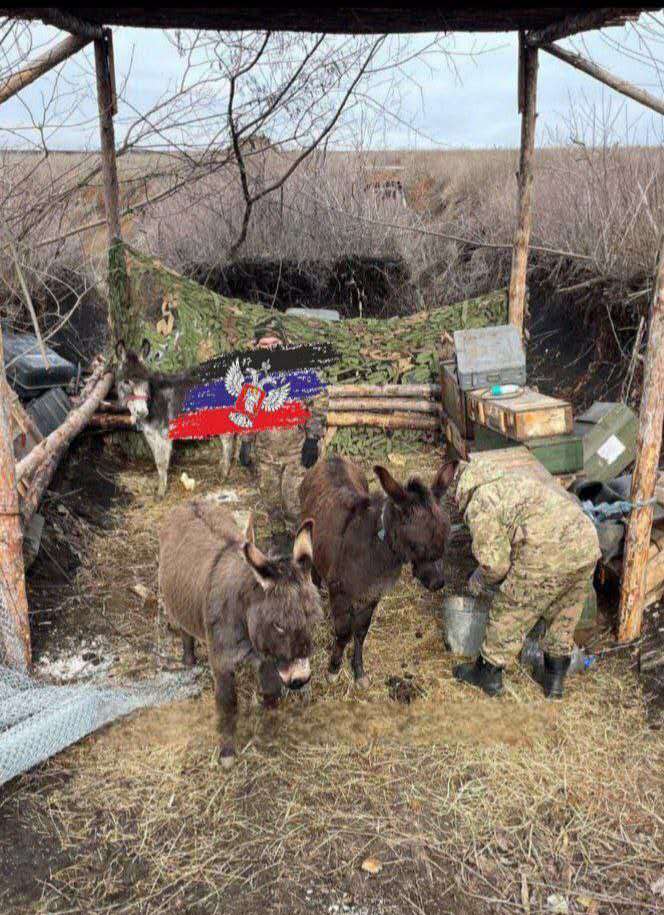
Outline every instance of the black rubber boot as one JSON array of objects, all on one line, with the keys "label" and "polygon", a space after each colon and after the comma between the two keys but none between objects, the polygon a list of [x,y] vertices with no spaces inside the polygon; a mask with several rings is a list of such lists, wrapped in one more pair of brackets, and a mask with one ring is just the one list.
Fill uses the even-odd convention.
[{"label": "black rubber boot", "polygon": [[488,695],[493,697],[503,693],[503,684],[502,680],[503,668],[495,666],[479,655],[475,662],[457,665],[452,672],[456,679],[481,689]]},{"label": "black rubber boot", "polygon": [[572,659],[568,656],[564,657],[554,657],[544,652],[542,668],[533,672],[535,677],[542,687],[546,697],[550,699],[562,699],[563,695],[563,685]]}]

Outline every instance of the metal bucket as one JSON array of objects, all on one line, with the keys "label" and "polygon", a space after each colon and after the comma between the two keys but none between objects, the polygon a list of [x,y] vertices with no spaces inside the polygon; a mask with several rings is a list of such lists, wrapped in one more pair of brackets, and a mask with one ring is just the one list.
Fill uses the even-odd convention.
[{"label": "metal bucket", "polygon": [[476,657],[479,653],[484,638],[489,616],[488,607],[486,603],[471,596],[452,596],[444,598],[442,606],[442,619],[445,641],[449,650],[455,654],[470,658]]}]

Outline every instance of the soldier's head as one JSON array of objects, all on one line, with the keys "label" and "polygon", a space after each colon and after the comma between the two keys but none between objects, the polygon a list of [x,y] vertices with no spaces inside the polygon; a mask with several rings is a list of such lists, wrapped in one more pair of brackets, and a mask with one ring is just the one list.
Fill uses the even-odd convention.
[{"label": "soldier's head", "polygon": [[272,317],[256,325],[254,336],[254,343],[257,348],[273,349],[279,346],[283,346],[287,344],[287,339],[285,329],[281,320],[277,317]]}]

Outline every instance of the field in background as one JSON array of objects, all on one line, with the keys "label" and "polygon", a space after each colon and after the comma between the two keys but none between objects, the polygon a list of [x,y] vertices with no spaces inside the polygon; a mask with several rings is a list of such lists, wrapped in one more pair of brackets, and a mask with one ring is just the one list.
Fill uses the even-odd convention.
[{"label": "field in background", "polygon": [[[396,314],[456,301],[507,285],[515,211],[517,156],[514,150],[457,151],[317,152],[285,184],[255,205],[245,243],[231,263],[230,253],[242,222],[243,202],[235,167],[220,150],[206,164],[193,164],[181,155],[131,152],[119,158],[124,234],[131,243],[175,268],[226,292],[274,305],[337,305],[346,313]],[[536,156],[534,233],[529,281],[533,316],[541,320],[542,311],[565,317],[561,324],[598,340],[600,362],[628,363],[634,337],[647,304],[664,204],[663,161],[661,148],[574,145],[540,150]],[[91,349],[86,337],[102,335],[106,235],[98,162],[94,155],[54,153],[47,158],[7,152],[0,161],[5,216],[20,248],[35,301],[47,327],[57,327],[68,313],[81,350]],[[254,190],[270,186],[292,159],[293,154],[272,149],[246,151],[249,180]],[[6,247],[0,258],[0,275],[3,279],[2,314],[26,324],[13,264]]]}]

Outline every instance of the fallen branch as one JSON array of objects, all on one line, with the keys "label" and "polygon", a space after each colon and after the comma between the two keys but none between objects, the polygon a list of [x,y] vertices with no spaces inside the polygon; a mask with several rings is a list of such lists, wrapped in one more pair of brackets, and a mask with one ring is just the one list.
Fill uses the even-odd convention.
[{"label": "fallen branch", "polygon": [[71,442],[86,426],[95,412],[99,403],[108,393],[112,386],[114,377],[112,372],[107,372],[97,383],[85,402],[79,407],[71,412],[63,423],[21,461],[16,466],[16,477],[17,481],[29,475],[33,475],[27,487],[21,506],[21,512],[24,524],[27,525],[38,506],[44,493],[51,481],[59,462],[68,449]]},{"label": "fallen branch", "polygon": [[441,416],[441,409],[440,405],[432,401],[403,398],[380,398],[356,399],[344,397],[329,400],[329,410],[357,412],[368,411],[372,412],[385,413],[400,411]]},{"label": "fallen branch", "polygon": [[339,412],[329,411],[327,415],[327,424],[331,427],[368,426],[386,429],[441,430],[441,423],[438,418],[410,413],[398,413],[384,414],[365,412],[360,413],[354,412]]},{"label": "fallen branch", "polygon": [[431,398],[440,399],[441,389],[439,384],[386,384],[384,385],[331,385],[326,390],[327,395],[332,399],[336,397],[398,397]]}]

